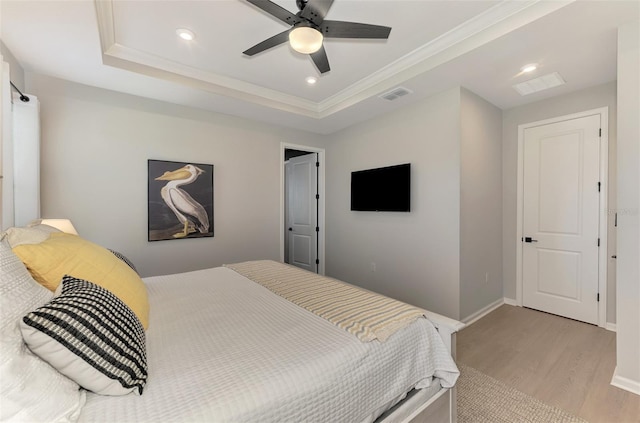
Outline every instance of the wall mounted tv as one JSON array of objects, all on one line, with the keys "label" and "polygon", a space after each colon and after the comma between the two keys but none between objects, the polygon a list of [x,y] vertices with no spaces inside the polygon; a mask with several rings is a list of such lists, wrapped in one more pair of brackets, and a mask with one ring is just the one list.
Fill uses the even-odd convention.
[{"label": "wall mounted tv", "polygon": [[351,211],[358,211],[401,212],[410,212],[410,163],[392,166],[358,171],[351,172]]}]

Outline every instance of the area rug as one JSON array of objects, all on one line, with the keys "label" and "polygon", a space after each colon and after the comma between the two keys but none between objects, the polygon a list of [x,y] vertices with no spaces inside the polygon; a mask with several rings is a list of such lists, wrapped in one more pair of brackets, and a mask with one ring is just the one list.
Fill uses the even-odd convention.
[{"label": "area rug", "polygon": [[459,423],[580,423],[588,422],[561,409],[550,406],[495,379],[471,367],[458,363],[461,374],[457,384],[457,411]]}]

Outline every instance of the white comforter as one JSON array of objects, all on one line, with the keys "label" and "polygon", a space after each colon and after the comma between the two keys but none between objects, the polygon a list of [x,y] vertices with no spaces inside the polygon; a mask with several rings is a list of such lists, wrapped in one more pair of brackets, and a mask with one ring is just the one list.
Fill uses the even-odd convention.
[{"label": "white comforter", "polygon": [[147,332],[149,380],[142,396],[107,397],[89,394],[80,418],[81,422],[357,422],[374,420],[383,407],[412,388],[430,386],[435,375],[446,388],[456,382],[458,371],[435,329],[425,318],[391,336],[384,344],[377,341],[364,343],[345,331],[276,295],[227,268],[215,268],[175,275],[146,278],[151,307],[150,326]]}]

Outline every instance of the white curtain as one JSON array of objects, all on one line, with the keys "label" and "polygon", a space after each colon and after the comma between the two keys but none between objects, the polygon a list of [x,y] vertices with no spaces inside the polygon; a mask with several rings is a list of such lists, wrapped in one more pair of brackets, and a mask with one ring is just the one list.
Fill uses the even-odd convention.
[{"label": "white curtain", "polygon": [[0,172],[2,176],[1,185],[2,194],[1,199],[1,230],[6,229],[14,224],[13,180],[13,159],[11,95],[9,64],[2,61],[2,80],[0,86],[0,124],[2,129],[0,131],[2,157],[1,166],[2,171]]},{"label": "white curtain", "polygon": [[13,93],[13,172],[14,226],[23,226],[35,219],[40,218],[40,134],[39,103],[38,98],[28,93],[29,102],[22,102],[18,93]]}]

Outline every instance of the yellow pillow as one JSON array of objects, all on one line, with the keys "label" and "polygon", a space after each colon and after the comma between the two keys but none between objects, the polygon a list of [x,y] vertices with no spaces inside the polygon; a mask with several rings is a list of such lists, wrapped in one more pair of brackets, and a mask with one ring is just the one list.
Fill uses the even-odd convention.
[{"label": "yellow pillow", "polygon": [[68,275],[89,281],[110,291],[131,308],[137,316],[145,329],[147,329],[149,309],[146,287],[136,272],[105,248],[74,235],[63,233],[52,233],[49,238],[39,244],[24,244],[14,247],[13,251],[23,262],[36,281],[52,291],[56,290],[64,275]]}]

